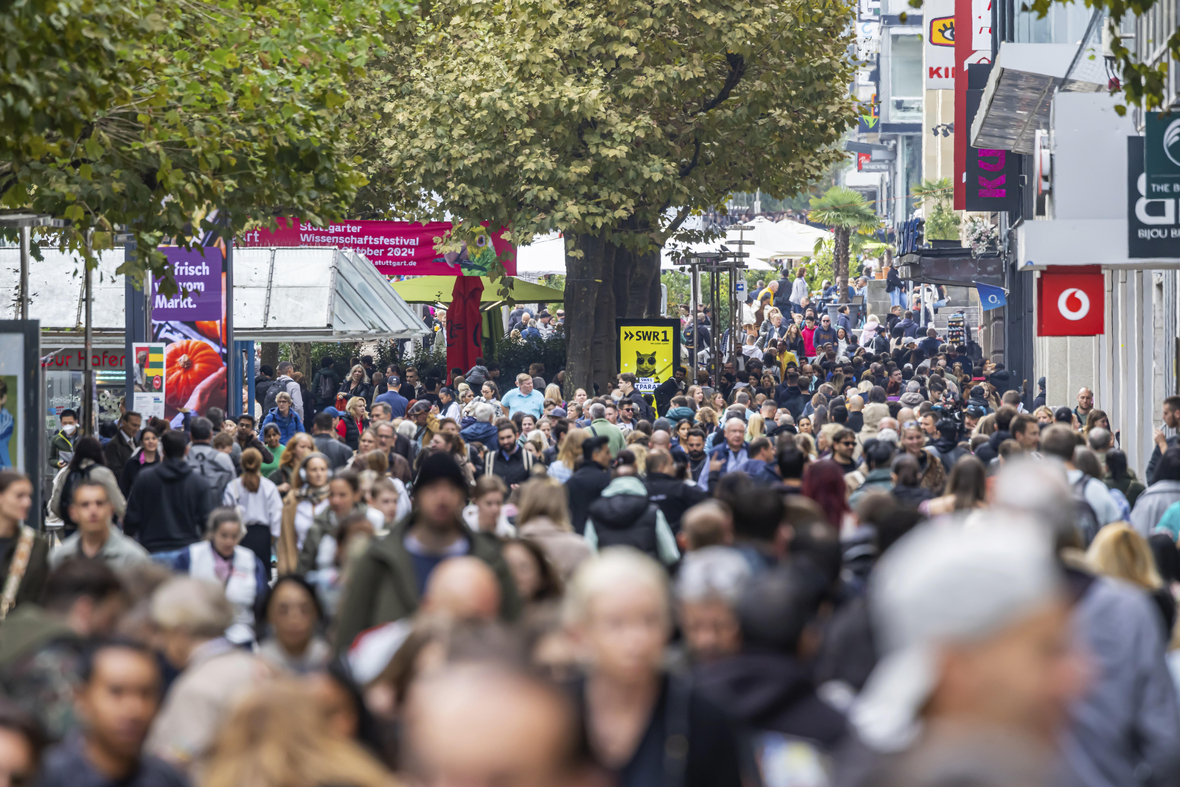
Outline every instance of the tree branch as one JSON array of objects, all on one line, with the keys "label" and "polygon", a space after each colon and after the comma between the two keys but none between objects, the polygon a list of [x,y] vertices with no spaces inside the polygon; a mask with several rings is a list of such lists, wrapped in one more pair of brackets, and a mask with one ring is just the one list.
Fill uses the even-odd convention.
[{"label": "tree branch", "polygon": [[743,56],[733,53],[727,53],[726,57],[729,68],[729,72],[720,91],[714,98],[707,102],[697,114],[703,114],[715,108],[725,101],[746,73],[747,65]]}]

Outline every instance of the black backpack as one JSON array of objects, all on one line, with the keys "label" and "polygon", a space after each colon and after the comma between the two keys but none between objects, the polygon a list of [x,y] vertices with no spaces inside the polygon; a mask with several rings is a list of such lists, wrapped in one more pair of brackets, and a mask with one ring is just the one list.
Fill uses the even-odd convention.
[{"label": "black backpack", "polygon": [[66,528],[76,529],[76,523],[69,517],[69,509],[74,491],[78,484],[84,479],[88,479],[92,468],[97,465],[92,464],[83,468],[70,470],[65,477],[59,502],[58,515]]},{"label": "black backpack", "polygon": [[317,402],[334,401],[337,390],[334,378],[323,370],[321,370],[314,394]]},{"label": "black backpack", "polygon": [[263,408],[263,413],[266,414],[277,407],[277,398],[278,394],[286,391],[286,383],[281,383],[277,380],[271,382],[264,401]]}]

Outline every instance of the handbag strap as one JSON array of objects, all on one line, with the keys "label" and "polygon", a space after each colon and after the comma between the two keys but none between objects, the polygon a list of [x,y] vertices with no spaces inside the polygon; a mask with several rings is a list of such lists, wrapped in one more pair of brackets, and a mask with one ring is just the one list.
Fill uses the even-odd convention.
[{"label": "handbag strap", "polygon": [[20,534],[3,588],[0,594],[0,620],[4,619],[15,603],[20,586],[28,567],[35,538],[35,531],[30,527],[22,526]]},{"label": "handbag strap", "polygon": [[668,680],[665,716],[664,772],[665,780],[665,787],[681,787],[685,784],[690,731],[689,716],[689,702],[691,686],[687,679],[681,679],[677,676],[669,675]]}]

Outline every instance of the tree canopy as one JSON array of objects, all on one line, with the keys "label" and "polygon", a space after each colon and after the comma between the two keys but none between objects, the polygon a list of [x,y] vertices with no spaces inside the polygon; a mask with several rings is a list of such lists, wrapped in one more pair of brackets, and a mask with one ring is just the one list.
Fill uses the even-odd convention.
[{"label": "tree canopy", "polygon": [[[448,214],[472,226],[484,221],[508,228],[517,244],[554,229],[564,233],[572,253],[566,298],[572,384],[583,385],[613,368],[613,345],[606,345],[616,312],[644,314],[658,285],[658,249],[691,212],[721,205],[730,192],[756,190],[787,198],[822,176],[830,164],[846,155],[835,145],[856,114],[847,90],[854,68],[849,56],[851,5],[844,0],[608,0],[592,3],[551,0],[438,0],[401,26],[351,106],[358,120],[376,118],[360,149],[369,181],[360,203],[362,213],[427,218]],[[594,340],[596,347],[591,368],[576,368]]]},{"label": "tree canopy", "polygon": [[315,221],[344,216],[364,181],[347,144],[352,130],[338,122],[348,96],[344,85],[360,77],[382,29],[404,9],[402,0],[265,0],[28,0],[0,4],[0,36],[16,45],[6,47],[4,76],[0,78],[0,207],[31,210],[72,221],[61,242],[82,249],[84,234],[94,231],[96,249],[110,242],[110,233],[125,228],[136,235],[141,254],[122,271],[139,276],[148,267],[160,271],[163,258],[154,250],[161,241],[183,242],[196,233],[195,218],[215,208],[238,229],[248,221],[286,213]]}]

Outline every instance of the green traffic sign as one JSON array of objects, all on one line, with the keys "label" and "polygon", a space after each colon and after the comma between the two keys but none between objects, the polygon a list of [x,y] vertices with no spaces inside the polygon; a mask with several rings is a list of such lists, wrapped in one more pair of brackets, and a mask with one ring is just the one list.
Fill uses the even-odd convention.
[{"label": "green traffic sign", "polygon": [[1152,111],[1146,114],[1145,166],[1147,187],[1145,196],[1149,198],[1159,198],[1173,196],[1180,196],[1180,113],[1163,114]]}]

